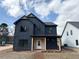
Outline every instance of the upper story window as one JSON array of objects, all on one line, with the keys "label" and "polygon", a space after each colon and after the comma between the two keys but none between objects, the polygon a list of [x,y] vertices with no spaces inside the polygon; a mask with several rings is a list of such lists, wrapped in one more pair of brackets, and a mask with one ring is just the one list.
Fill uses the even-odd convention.
[{"label": "upper story window", "polygon": [[69,35],[68,31],[67,33],[67,37]]},{"label": "upper story window", "polygon": [[23,27],[22,25],[20,28],[20,32],[26,32],[27,31],[27,27],[25,26]]},{"label": "upper story window", "polygon": [[51,27],[47,26],[45,30],[46,32],[46,34],[53,34],[53,31],[56,30]]},{"label": "upper story window", "polygon": [[37,30],[40,31],[42,31],[40,30],[42,29],[37,27]]},{"label": "upper story window", "polygon": [[70,32],[72,36],[73,34],[72,29]]},{"label": "upper story window", "polygon": [[50,27],[48,31],[50,32],[48,33],[52,33],[52,28]]}]

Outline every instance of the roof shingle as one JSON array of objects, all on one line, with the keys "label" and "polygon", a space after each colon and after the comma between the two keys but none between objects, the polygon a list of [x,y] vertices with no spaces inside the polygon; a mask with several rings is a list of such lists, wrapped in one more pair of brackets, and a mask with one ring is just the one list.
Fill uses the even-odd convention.
[{"label": "roof shingle", "polygon": [[69,23],[78,28],[79,28],[79,22],[67,22]]},{"label": "roof shingle", "polygon": [[57,25],[51,22],[44,22],[46,26],[47,25]]}]

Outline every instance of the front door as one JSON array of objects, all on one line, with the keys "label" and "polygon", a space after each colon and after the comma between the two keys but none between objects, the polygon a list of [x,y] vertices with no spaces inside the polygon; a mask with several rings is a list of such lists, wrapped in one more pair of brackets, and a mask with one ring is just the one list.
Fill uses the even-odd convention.
[{"label": "front door", "polygon": [[49,49],[56,49],[57,47],[57,40],[56,39],[48,38],[46,41],[46,48]]},{"label": "front door", "polygon": [[36,43],[36,47],[37,49],[41,49],[42,48],[41,45],[41,40],[37,40]]}]

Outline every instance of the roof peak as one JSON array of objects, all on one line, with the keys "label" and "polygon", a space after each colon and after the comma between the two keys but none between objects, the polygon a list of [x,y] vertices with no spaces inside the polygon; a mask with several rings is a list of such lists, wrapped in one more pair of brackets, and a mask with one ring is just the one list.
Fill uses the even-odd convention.
[{"label": "roof peak", "polygon": [[33,13],[29,13],[29,14],[22,16],[21,19],[27,19],[27,17],[33,17],[31,18],[36,17]]}]

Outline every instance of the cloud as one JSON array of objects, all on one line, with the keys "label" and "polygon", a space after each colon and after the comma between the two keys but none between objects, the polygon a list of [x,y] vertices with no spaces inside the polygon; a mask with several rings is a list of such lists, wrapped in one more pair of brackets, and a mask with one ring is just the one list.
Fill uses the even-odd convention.
[{"label": "cloud", "polygon": [[62,32],[66,22],[69,21],[79,21],[79,11],[78,13],[79,9],[79,0],[74,0],[76,1],[72,0],[64,0],[60,9],[57,11],[59,15],[56,20],[55,23],[59,24],[58,25],[58,34],[62,34]]},{"label": "cloud", "polygon": [[13,24],[12,26],[8,26],[9,34],[7,35],[12,36],[14,35],[15,27]]},{"label": "cloud", "polygon": [[[60,1],[62,0],[48,0],[50,1],[44,0],[4,0],[1,2],[1,6],[5,8],[8,12],[7,13],[12,16],[16,17],[21,14],[25,13],[25,14],[29,11],[33,11],[31,9],[33,8],[37,14],[38,14],[42,17],[47,17],[51,12],[52,11],[56,12],[59,8],[60,4],[61,5]],[[46,3],[46,1],[47,1],[47,2]]]},{"label": "cloud", "polygon": [[20,7],[19,4],[19,0],[5,0],[1,1],[1,4],[0,5],[8,11],[7,13],[10,15],[15,17],[23,13],[23,12]]},{"label": "cloud", "polygon": [[34,8],[36,12],[37,13],[43,17],[47,17],[51,12],[52,11],[56,12],[59,8],[61,5],[60,1],[62,0],[51,0],[49,3],[43,2],[39,4],[35,4],[34,7]]},{"label": "cloud", "polygon": [[[47,1],[49,2],[45,2],[48,0],[20,0],[21,1],[17,0],[4,0],[1,2],[1,6],[4,7],[6,7],[4,8],[9,11],[7,13],[10,15],[15,17],[23,13],[25,13],[22,11],[25,11],[26,14],[29,10],[32,11],[31,9],[33,8],[37,14],[41,16],[42,18],[46,17],[50,14],[51,14],[52,11],[57,14],[58,14],[58,18],[57,16],[55,23],[58,24],[58,34],[61,34],[65,25],[66,22],[69,21],[79,21],[78,18],[79,20],[79,11],[78,13],[79,9],[79,0],[49,0]],[[20,5],[19,3],[20,1]]]}]

